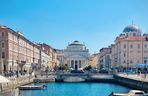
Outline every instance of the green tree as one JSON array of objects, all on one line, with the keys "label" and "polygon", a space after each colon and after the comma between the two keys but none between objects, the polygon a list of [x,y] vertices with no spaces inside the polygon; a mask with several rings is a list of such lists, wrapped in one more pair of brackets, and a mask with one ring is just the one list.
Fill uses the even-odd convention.
[{"label": "green tree", "polygon": [[69,70],[69,68],[67,64],[62,64],[59,68],[59,70]]},{"label": "green tree", "polygon": [[90,65],[86,67],[83,69],[89,71],[92,69],[92,66]]}]

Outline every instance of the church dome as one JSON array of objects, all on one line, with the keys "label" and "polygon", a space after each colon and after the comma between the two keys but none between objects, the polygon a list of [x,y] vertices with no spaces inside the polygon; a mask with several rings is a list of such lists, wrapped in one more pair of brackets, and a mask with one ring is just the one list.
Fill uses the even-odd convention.
[{"label": "church dome", "polygon": [[141,32],[140,28],[136,25],[134,24],[130,25],[128,25],[128,26],[124,28],[123,32]]},{"label": "church dome", "polygon": [[70,44],[69,45],[69,46],[78,45],[85,46],[83,44],[78,41],[75,41]]}]

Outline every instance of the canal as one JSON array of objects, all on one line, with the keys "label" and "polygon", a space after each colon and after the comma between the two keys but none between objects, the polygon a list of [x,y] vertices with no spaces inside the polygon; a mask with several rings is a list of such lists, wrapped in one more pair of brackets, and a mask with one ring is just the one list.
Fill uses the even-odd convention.
[{"label": "canal", "polygon": [[[129,92],[130,89],[126,87],[119,85],[111,83],[47,83],[45,84],[49,87],[47,89],[41,90],[26,90],[20,91],[21,96],[107,96],[112,92],[118,92],[125,93]],[[44,83],[40,83],[40,85],[42,84]],[[39,84],[34,84],[37,85]]]}]

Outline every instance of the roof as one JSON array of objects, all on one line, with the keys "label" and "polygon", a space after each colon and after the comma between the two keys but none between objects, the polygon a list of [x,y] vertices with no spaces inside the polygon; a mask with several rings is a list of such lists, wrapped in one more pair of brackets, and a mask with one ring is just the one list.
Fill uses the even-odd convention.
[{"label": "roof", "polygon": [[128,25],[128,26],[124,28],[123,32],[141,32],[140,28],[136,25],[134,24],[130,25]]},{"label": "roof", "polygon": [[83,44],[76,40],[77,41],[75,41],[68,45],[70,46],[77,45],[84,46],[84,44]]}]

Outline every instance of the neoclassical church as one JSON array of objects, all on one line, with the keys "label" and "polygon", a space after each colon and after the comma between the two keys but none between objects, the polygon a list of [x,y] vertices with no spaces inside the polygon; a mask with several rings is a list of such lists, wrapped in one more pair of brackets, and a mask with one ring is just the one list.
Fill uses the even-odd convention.
[{"label": "neoclassical church", "polygon": [[66,64],[71,68],[76,70],[81,69],[82,69],[87,66],[88,66],[88,63],[89,59],[88,61],[89,57],[89,51],[84,44],[83,44],[78,41],[76,41],[72,42],[72,43],[68,45],[66,49],[64,49],[64,58],[65,64]]}]

